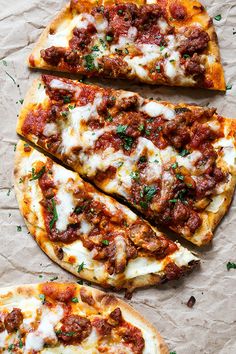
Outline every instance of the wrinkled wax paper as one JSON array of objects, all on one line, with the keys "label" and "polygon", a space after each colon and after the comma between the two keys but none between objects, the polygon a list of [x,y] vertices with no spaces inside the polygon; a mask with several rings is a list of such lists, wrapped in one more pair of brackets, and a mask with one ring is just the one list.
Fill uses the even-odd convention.
[{"label": "wrinkled wax paper", "polygon": [[[18,209],[12,182],[12,176],[14,164],[14,146],[18,139],[15,130],[17,116],[24,96],[32,81],[40,73],[31,71],[27,68],[26,59],[43,29],[61,8],[65,2],[61,0],[0,0],[0,69],[0,194],[0,286],[46,281],[58,275],[59,281],[73,281],[77,279],[56,265],[42,252],[28,233]],[[200,257],[202,261],[201,268],[182,280],[159,287],[136,291],[130,303],[157,327],[168,344],[170,349],[178,354],[236,354],[236,270],[227,271],[226,265],[228,261],[236,261],[236,202],[231,205],[230,210],[217,229],[212,245],[200,250],[188,244]],[[225,94],[203,90],[176,88],[156,87],[119,81],[107,81],[99,79],[94,81],[104,85],[136,91],[145,96],[159,98],[177,102],[182,101],[217,107],[220,114],[230,117],[236,117],[236,0],[205,0],[204,4],[212,17],[221,14],[222,20],[214,21],[219,40],[222,59],[227,83],[233,86]],[[197,300],[193,308],[187,308],[186,303],[192,294]],[[123,293],[117,295],[123,298]]]}]

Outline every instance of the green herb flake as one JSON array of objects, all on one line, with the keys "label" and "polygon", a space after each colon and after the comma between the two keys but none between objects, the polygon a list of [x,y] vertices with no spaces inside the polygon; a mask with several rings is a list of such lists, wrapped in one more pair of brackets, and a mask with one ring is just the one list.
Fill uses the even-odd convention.
[{"label": "green herb flake", "polygon": [[147,162],[147,160],[146,156],[142,156],[139,158],[139,162],[142,163]]},{"label": "green herb flake", "polygon": [[109,43],[110,42],[113,40],[113,37],[109,35],[106,35],[106,39]]},{"label": "green herb flake", "polygon": [[77,272],[80,273],[84,268],[85,263],[83,261],[78,267],[78,268]]},{"label": "green herb flake", "polygon": [[183,58],[188,59],[186,58],[190,58],[190,55],[188,54],[183,54]]},{"label": "green herb flake", "polygon": [[45,172],[45,166],[43,166],[39,172],[35,174],[35,171],[33,167],[32,170],[32,176],[30,180],[30,181],[35,180],[36,180],[42,177],[42,176]]},{"label": "green herb flake", "polygon": [[187,149],[183,149],[179,154],[180,156],[184,157],[190,154],[190,153]]},{"label": "green herb flake", "polygon": [[113,117],[109,114],[108,115],[105,119],[107,121],[112,122],[113,121]]},{"label": "green herb flake", "polygon": [[140,124],[138,128],[138,130],[142,132],[145,128],[144,124]]},{"label": "green herb flake", "polygon": [[61,116],[66,117],[64,118],[68,117],[69,112],[67,111],[63,111],[62,113],[61,111]]},{"label": "green herb flake", "polygon": [[70,300],[74,303],[78,303],[79,302],[78,297],[74,297]]},{"label": "green herb flake", "polygon": [[51,201],[52,203],[52,208],[53,216],[49,224],[50,228],[50,230],[52,229],[55,223],[58,219],[58,215],[56,207],[56,204],[54,199],[53,197]]},{"label": "green herb flake", "polygon": [[178,163],[176,161],[174,164],[173,163],[171,167],[174,169],[176,169],[178,167]]},{"label": "green herb flake", "polygon": [[181,174],[177,173],[176,175],[177,179],[181,180],[182,182],[184,180],[184,176]]},{"label": "green herb flake", "polygon": [[17,231],[20,232],[22,231],[22,227],[21,226],[17,226]]},{"label": "green herb flake", "polygon": [[92,51],[99,51],[99,49],[98,45],[96,45],[92,47]]},{"label": "green herb flake", "polygon": [[132,171],[130,174],[131,178],[137,181],[139,180],[140,176],[139,171]]},{"label": "green herb flake", "polygon": [[109,244],[109,240],[104,239],[103,241],[102,239],[102,244],[106,246],[110,245]]},{"label": "green herb flake", "polygon": [[64,104],[70,103],[71,101],[71,97],[69,96],[63,96],[63,100]]},{"label": "green herb flake", "polygon": [[220,21],[222,18],[221,14],[219,14],[214,17],[214,18],[216,21]]},{"label": "green herb flake", "polygon": [[116,133],[119,134],[125,134],[127,127],[127,125],[118,125],[116,129]]},{"label": "green herb flake", "polygon": [[144,186],[143,192],[144,192],[145,199],[148,201],[151,201],[155,194],[156,194],[157,190],[158,189],[154,186]]},{"label": "green herb flake", "polygon": [[21,339],[19,341],[19,348],[23,348],[23,343]]},{"label": "green herb flake", "polygon": [[227,84],[226,86],[226,90],[231,90],[232,88],[232,84]]},{"label": "green herb flake", "polygon": [[46,296],[43,294],[39,294],[39,297],[43,305],[44,303],[45,305],[46,300]]},{"label": "green herb flake", "polygon": [[228,262],[226,266],[228,271],[231,269],[236,269],[236,263],[232,262]]},{"label": "green herb flake", "polygon": [[15,347],[14,344],[10,344],[8,347],[8,351],[11,352],[13,350],[14,350]]},{"label": "green herb flake", "polygon": [[125,163],[121,161],[117,163],[117,167],[119,168],[120,167]]}]

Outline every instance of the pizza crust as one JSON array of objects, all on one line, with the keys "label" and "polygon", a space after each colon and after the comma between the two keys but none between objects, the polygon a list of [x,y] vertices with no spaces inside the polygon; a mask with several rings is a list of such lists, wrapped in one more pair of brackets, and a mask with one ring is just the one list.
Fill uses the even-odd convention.
[{"label": "pizza crust", "polygon": [[[205,9],[199,16],[199,9],[202,8],[201,3],[195,0],[179,0],[177,1],[186,7],[189,14],[191,13],[191,20],[187,19],[184,21],[173,20],[175,27],[188,26],[193,23],[198,23],[203,27],[210,37],[209,48],[209,55],[215,56],[215,61],[207,66],[207,78],[213,82],[213,86],[209,89],[216,90],[225,91],[226,87],[223,68],[222,66],[217,36],[212,20]],[[70,3],[64,8],[63,8],[50,24],[45,29],[38,40],[28,60],[29,67],[34,68],[38,68],[57,71],[70,72],[70,70],[64,69],[62,70],[56,66],[48,65],[41,57],[39,50],[46,49],[47,38],[51,31],[56,30],[62,22],[71,18]],[[108,0],[101,0],[96,2],[92,0],[80,1],[77,5],[77,10],[79,14],[85,9],[90,9],[95,6],[102,5],[110,5],[114,3],[114,1]],[[170,86],[176,86],[176,84],[166,83],[156,83],[152,81],[143,79],[132,75],[127,74],[126,78],[133,79],[138,82],[139,81],[150,84],[160,84]],[[146,0],[132,0],[133,3],[139,6],[148,3]],[[172,0],[167,0],[167,6],[168,12],[170,4],[177,2]],[[82,70],[76,74],[88,74],[86,71]],[[125,3],[128,1],[120,0],[119,3]],[[158,0],[150,2],[153,4],[158,3]],[[177,85],[180,86],[189,86],[187,85]]]},{"label": "pizza crust", "polygon": [[[160,334],[153,325],[149,322],[143,317],[133,308],[129,305],[123,301],[110,294],[107,294],[97,289],[82,285],[79,285],[75,283],[52,283],[51,284],[56,288],[58,286],[62,290],[67,288],[71,286],[75,288],[76,294],[80,293],[81,288],[85,288],[88,293],[92,295],[95,302],[99,307],[102,311],[102,313],[112,312],[115,308],[119,307],[126,320],[129,318],[128,322],[141,329],[142,330],[148,331],[153,338],[154,341],[156,341],[156,346],[157,350],[155,354],[168,354],[169,352],[168,348]],[[15,307],[17,307],[17,300],[19,297],[25,299],[40,295],[41,291],[41,287],[44,285],[43,283],[39,284],[31,284],[21,285],[3,288],[0,289],[0,311],[2,306],[11,305],[11,300]],[[44,284],[50,287],[50,283],[46,283]],[[145,345],[149,344],[145,342]]]}]

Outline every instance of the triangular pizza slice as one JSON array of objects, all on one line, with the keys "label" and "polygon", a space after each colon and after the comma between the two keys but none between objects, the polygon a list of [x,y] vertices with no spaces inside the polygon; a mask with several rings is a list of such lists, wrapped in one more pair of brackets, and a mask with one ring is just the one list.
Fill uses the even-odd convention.
[{"label": "triangular pizza slice", "polygon": [[114,354],[169,354],[167,347],[157,330],[132,307],[110,294],[106,294],[96,289],[74,283],[47,283],[21,285],[0,289],[0,353],[7,353],[28,354],[32,353],[55,354],[97,354],[101,353]]},{"label": "triangular pizza slice", "polygon": [[28,60],[29,64],[32,68],[42,68],[81,74],[91,77],[98,77],[132,79],[151,84],[160,84],[174,86],[185,86],[200,87],[217,90],[225,90],[224,75],[220,57],[217,39],[212,19],[208,15],[204,7],[197,0],[165,0],[148,2],[135,0],[131,1],[71,0],[70,5],[63,9],[50,25],[45,29]]},{"label": "triangular pizza slice", "polygon": [[141,212],[144,217],[156,225],[161,224],[173,230],[197,245],[207,244],[212,238],[214,229],[228,209],[233,195],[236,178],[235,120],[221,117],[213,108],[157,101],[143,98],[136,93],[103,88],[53,76],[44,76],[35,82],[26,98],[18,121],[17,132],[57,157],[85,177],[89,179],[105,192],[124,200]]},{"label": "triangular pizza slice", "polygon": [[134,213],[127,207],[98,191],[90,184],[83,181],[79,175],[54,162],[50,158],[39,152],[21,140],[17,145],[14,178],[15,188],[20,210],[30,231],[43,251],[54,261],[72,273],[77,276],[105,287],[113,287],[117,289],[126,288],[128,293],[132,292],[135,288],[157,284],[169,280],[178,278],[196,266],[200,262],[193,254],[179,244],[170,240],[164,235]]}]

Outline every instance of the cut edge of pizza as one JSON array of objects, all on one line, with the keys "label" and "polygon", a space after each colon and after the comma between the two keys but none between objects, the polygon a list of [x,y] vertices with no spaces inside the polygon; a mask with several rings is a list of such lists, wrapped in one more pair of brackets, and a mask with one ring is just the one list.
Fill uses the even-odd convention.
[{"label": "cut edge of pizza", "polygon": [[0,289],[0,309],[1,341],[0,348],[10,351],[17,349],[17,353],[27,353],[33,351],[46,354],[57,353],[73,354],[79,351],[90,354],[101,350],[113,354],[117,353],[164,354],[169,354],[168,348],[159,333],[152,324],[142,317],[134,308],[112,295],[87,286],[78,285],[74,283],[61,283],[49,282],[44,283],[12,286]]},{"label": "cut edge of pizza", "polygon": [[[146,5],[144,1],[133,1],[131,3],[123,1],[116,2],[104,1],[83,1],[77,2],[71,1],[44,30],[28,60],[29,67],[39,68],[99,77],[131,79],[151,84],[160,84],[172,86],[192,86],[225,91],[226,86],[221,61],[217,37],[212,20],[208,15],[204,7],[197,0],[168,0],[160,4],[156,1]],[[137,10],[142,6],[144,10]],[[131,21],[136,15],[137,19]],[[134,15],[135,10],[138,14]]]},{"label": "cut edge of pizza", "polygon": [[134,213],[127,207],[98,191],[91,185],[83,181],[76,172],[73,172],[54,162],[48,157],[33,148],[23,141],[17,143],[14,174],[14,182],[17,199],[21,213],[29,230],[42,250],[56,263],[76,276],[100,285],[117,289],[126,289],[126,295],[130,296],[135,288],[154,285],[178,278],[189,272],[199,264],[199,259],[178,243],[170,240],[164,235]]},{"label": "cut edge of pizza", "polygon": [[[113,109],[125,111],[122,107],[137,104],[136,110],[145,112],[149,121],[154,120],[153,116],[160,115],[165,116],[166,124],[171,123],[172,119],[182,119],[180,115],[191,114],[206,115],[206,123],[202,124],[212,135],[219,129],[222,137],[215,139],[213,146],[214,150],[216,167],[221,169],[223,174],[227,176],[225,181],[217,183],[212,192],[210,188],[210,200],[208,197],[209,193],[204,183],[211,183],[209,178],[200,177],[200,181],[203,185],[199,190],[206,188],[206,197],[200,199],[201,203],[199,214],[201,218],[201,226],[193,233],[178,231],[173,224],[169,227],[193,243],[199,246],[209,243],[213,236],[213,231],[229,208],[233,195],[236,182],[236,174],[235,159],[236,155],[235,140],[235,131],[236,123],[235,119],[224,118],[216,114],[215,110],[181,103],[177,105],[166,102],[144,99],[135,93],[119,90],[106,89],[92,85],[87,85],[71,80],[46,75],[34,82],[27,95],[18,120],[17,132],[60,159],[83,176],[89,178],[94,182],[105,192],[117,196],[122,196],[116,184],[108,184],[109,180],[96,181],[91,173],[99,172],[100,160],[95,163],[85,152],[86,164],[82,166],[78,149],[72,152],[73,144],[73,138],[68,146],[59,144],[54,150],[50,149],[50,134],[62,134],[69,129],[71,138],[78,134],[83,137],[83,133],[92,129],[85,125],[94,117],[88,115],[83,124],[79,123],[76,131],[70,125],[71,116],[78,123],[82,118],[72,108],[80,108],[78,100],[87,98],[82,96],[86,91],[86,96],[93,91],[96,97],[93,104],[103,102],[99,95],[115,98],[114,108],[108,109],[108,116]],[[151,156],[155,152],[163,157],[163,161],[170,158],[172,162],[171,169],[176,173],[177,169],[173,168],[185,166],[189,175],[188,168],[194,168],[194,174],[206,167],[200,165],[197,170],[192,164],[204,157],[204,163],[210,162],[212,158],[206,159],[204,154],[208,154],[207,145],[202,157],[198,150],[190,154],[184,149],[178,152],[170,146],[163,150],[155,147],[150,141],[150,136],[141,139],[145,143],[142,149],[150,150]],[[40,113],[35,117],[33,112],[41,109],[47,115],[47,109],[53,105],[63,111],[68,115],[64,118],[57,115],[55,119],[55,132],[50,133],[48,125],[43,122],[45,115],[40,117]],[[108,156],[96,154],[96,158],[102,159],[102,165],[109,167],[110,159],[113,153],[111,151]],[[33,128],[29,127],[29,122],[35,125],[41,124],[38,129],[42,132],[37,135],[33,134]],[[76,142],[76,146],[86,150],[84,143],[88,143],[84,134],[83,144]],[[105,130],[115,123],[105,119]],[[70,98],[70,103],[60,102],[62,97]],[[69,127],[60,124],[63,120],[68,121]],[[98,107],[92,106],[95,117]],[[48,93],[55,98],[53,101],[49,98]],[[96,142],[96,130],[94,128],[94,138]],[[94,162],[97,169],[92,172]],[[139,211],[143,212],[143,209],[136,205]],[[89,103],[83,107],[90,107],[92,103]],[[48,137],[43,135],[43,131],[47,132]],[[29,132],[23,129],[27,125]],[[120,172],[125,165],[118,168]],[[135,168],[134,160],[131,167]],[[178,172],[178,179],[182,178]],[[130,117],[130,125],[133,122]],[[122,161],[122,155],[118,154]],[[127,174],[125,179],[130,178]],[[99,132],[98,137],[103,133]],[[111,119],[116,119],[114,115]],[[132,169],[131,173],[136,173]],[[174,202],[178,200],[170,199]]]}]

